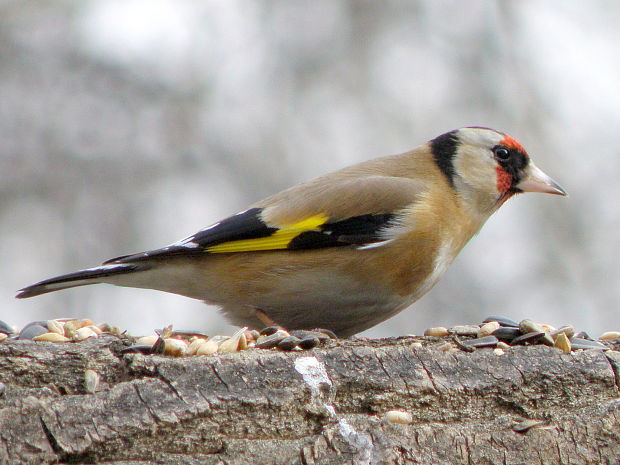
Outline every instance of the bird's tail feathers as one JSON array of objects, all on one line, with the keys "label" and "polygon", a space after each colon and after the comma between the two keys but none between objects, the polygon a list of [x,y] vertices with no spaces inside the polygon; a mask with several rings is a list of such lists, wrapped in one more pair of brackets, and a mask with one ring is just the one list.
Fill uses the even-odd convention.
[{"label": "bird's tail feathers", "polygon": [[141,271],[149,267],[143,265],[127,263],[125,264],[106,264],[96,267],[82,270],[48,279],[26,287],[20,290],[16,297],[19,298],[26,298],[68,288],[86,285],[107,282],[107,278],[113,276]]}]

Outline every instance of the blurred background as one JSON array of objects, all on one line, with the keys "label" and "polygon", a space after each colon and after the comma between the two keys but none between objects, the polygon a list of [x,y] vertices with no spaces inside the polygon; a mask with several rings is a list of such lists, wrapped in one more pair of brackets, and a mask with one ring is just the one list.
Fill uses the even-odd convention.
[{"label": "blurred background", "polygon": [[145,335],[168,324],[226,334],[232,330],[213,308],[186,298],[154,291],[95,286],[79,288],[26,300],[14,300],[16,290],[43,278],[99,264],[105,258],[165,246],[290,185],[359,161],[409,150],[443,132],[466,125],[497,127],[521,141],[537,164],[570,192],[570,198],[530,194],[509,201],[469,244],[434,290],[410,309],[363,334],[374,337],[421,333],[428,326],[478,322],[490,313],[519,319],[530,317],[557,326],[569,323],[596,336],[609,328],[619,329],[620,276],[618,272],[620,213],[616,202],[620,195],[620,52],[620,2],[602,1],[479,1],[259,0],[0,0],[0,319],[19,326],[36,319],[85,316]]}]

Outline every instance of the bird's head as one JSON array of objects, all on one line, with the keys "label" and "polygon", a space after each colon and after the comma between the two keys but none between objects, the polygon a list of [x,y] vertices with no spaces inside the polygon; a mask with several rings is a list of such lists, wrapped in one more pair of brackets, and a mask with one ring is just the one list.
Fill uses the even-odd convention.
[{"label": "bird's head", "polygon": [[469,204],[484,214],[490,214],[515,194],[523,192],[538,192],[562,195],[567,195],[564,189],[535,165],[519,142],[507,134],[489,128],[479,127],[465,127],[439,136],[431,141],[431,147],[434,159],[458,194]]}]

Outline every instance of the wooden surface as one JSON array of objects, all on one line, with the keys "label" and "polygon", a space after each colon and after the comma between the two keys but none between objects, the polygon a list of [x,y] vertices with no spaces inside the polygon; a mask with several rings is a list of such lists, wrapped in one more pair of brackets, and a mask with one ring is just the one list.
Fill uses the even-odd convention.
[{"label": "wooden surface", "polygon": [[[56,344],[27,341],[5,341],[0,347],[0,464],[96,463],[101,464],[392,464],[618,464],[620,459],[620,352],[583,351],[567,354],[546,346],[515,347],[498,356],[490,348],[468,353],[433,338],[337,341],[312,351],[288,353],[255,349],[238,353],[186,358],[118,354],[127,342],[112,335],[79,343]],[[412,424],[388,423],[383,413],[398,409],[412,414]],[[83,375],[90,368],[102,377],[98,392],[87,393]],[[544,420],[543,425],[518,433],[515,427],[524,419]]]}]

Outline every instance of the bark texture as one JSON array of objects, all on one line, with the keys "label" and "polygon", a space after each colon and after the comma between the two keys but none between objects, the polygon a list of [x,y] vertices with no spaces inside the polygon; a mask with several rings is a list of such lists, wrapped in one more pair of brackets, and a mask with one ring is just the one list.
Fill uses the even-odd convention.
[{"label": "bark texture", "polygon": [[[0,347],[0,464],[96,463],[101,464],[370,464],[617,464],[620,459],[620,351],[563,353],[547,346],[514,347],[497,356],[490,348],[468,353],[433,338],[337,341],[312,351],[288,353],[255,349],[238,353],[186,358],[118,354],[128,342],[111,335],[74,344],[56,344],[26,341],[5,341]],[[382,414],[391,410],[403,410],[414,416],[411,424],[389,423]],[[101,384],[95,393],[86,392],[84,376],[88,368],[100,374]],[[523,419],[543,420],[542,425],[517,432]]]}]

